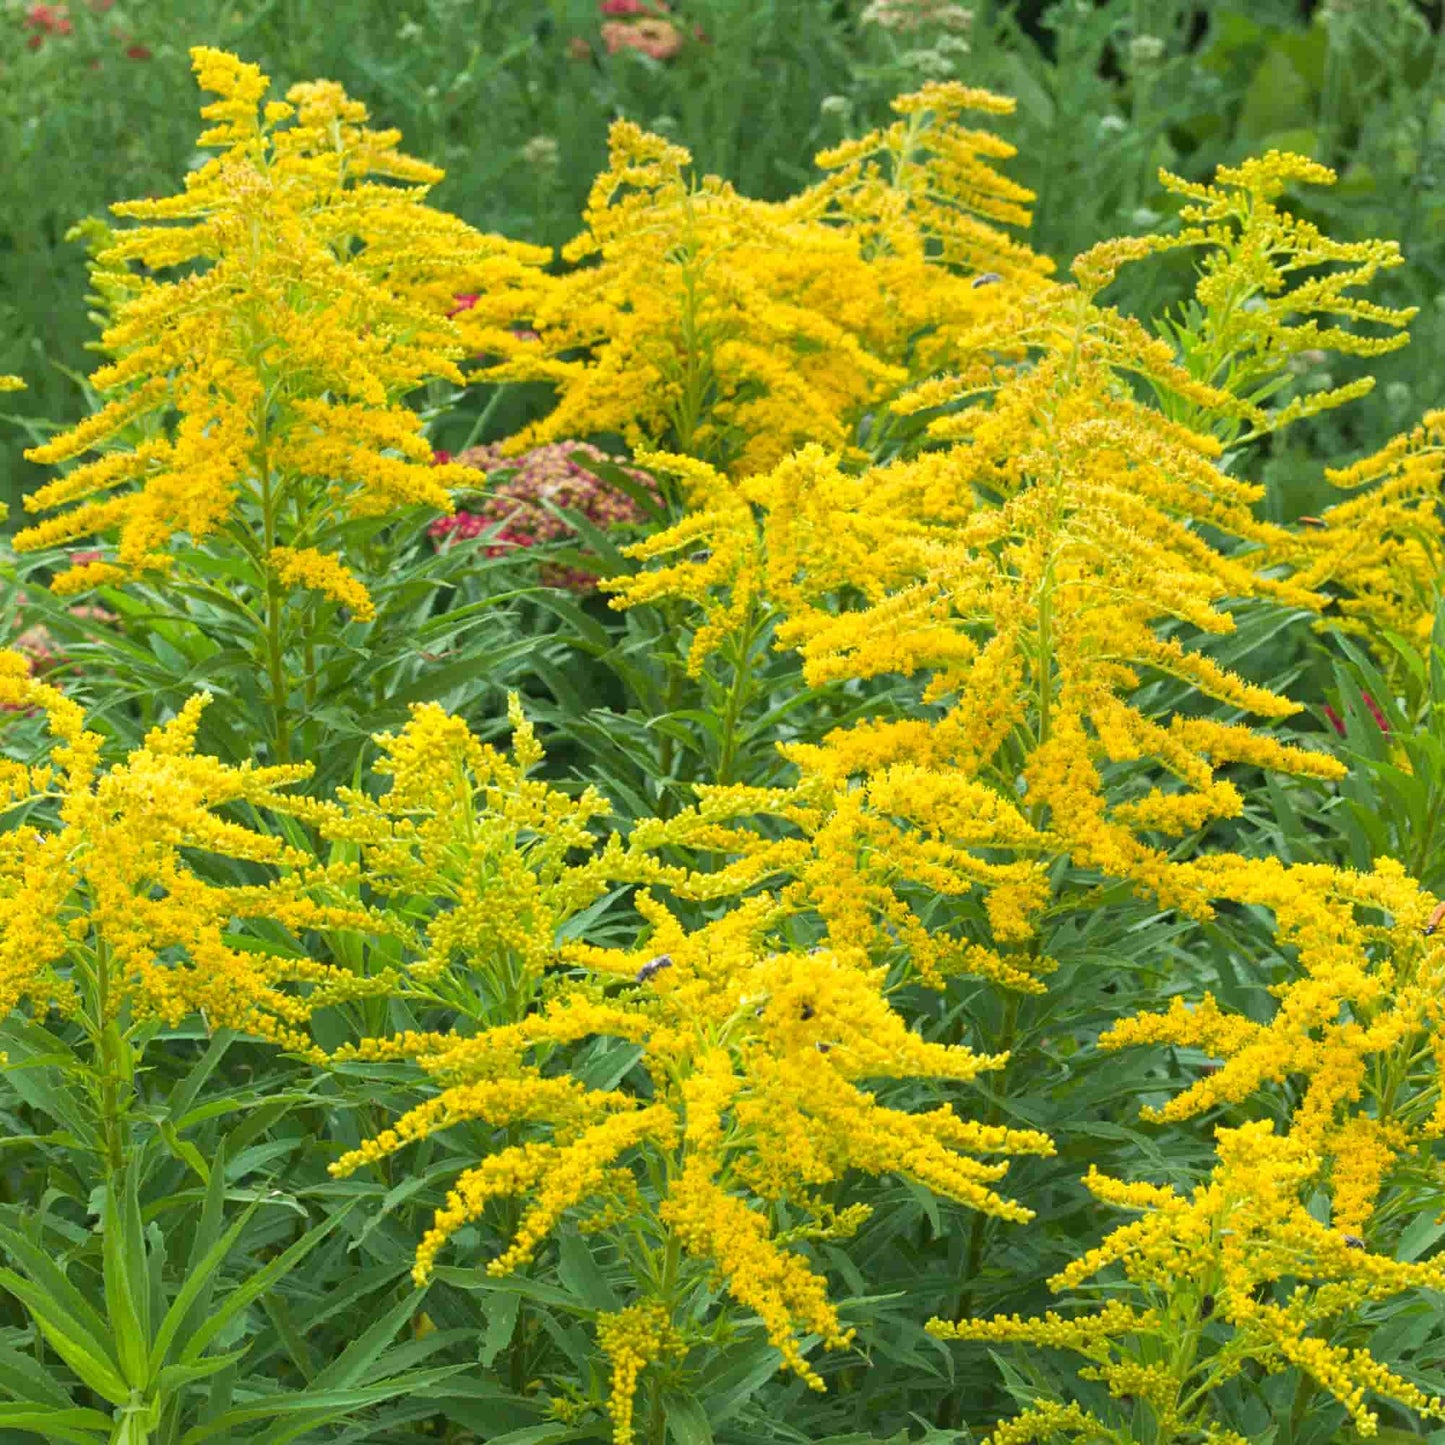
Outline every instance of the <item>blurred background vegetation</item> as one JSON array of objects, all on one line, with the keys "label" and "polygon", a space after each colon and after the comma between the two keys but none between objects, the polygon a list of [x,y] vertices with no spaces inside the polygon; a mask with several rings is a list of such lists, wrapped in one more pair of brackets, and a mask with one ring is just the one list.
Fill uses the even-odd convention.
[{"label": "blurred background vegetation", "polygon": [[[890,97],[931,77],[955,77],[1017,96],[1018,114],[1001,127],[1020,150],[1012,172],[1039,193],[1034,243],[1061,262],[1103,236],[1154,230],[1174,223],[1155,173],[1161,164],[1195,177],[1271,146],[1305,152],[1338,168],[1340,186],[1307,198],[1334,235],[1398,238],[1410,263],[1381,281],[1378,299],[1421,307],[1411,347],[1376,366],[1382,384],[1368,401],[1285,440],[1267,460],[1275,508],[1293,515],[1321,504],[1320,461],[1359,454],[1442,400],[1435,380],[1445,362],[1445,38],[1440,5],[1398,0],[1232,0],[1202,5],[1163,0],[1010,4],[989,0],[670,0],[667,19],[638,31],[626,0],[73,0],[66,5],[0,0],[0,370],[24,374],[31,390],[7,400],[0,432],[0,497],[12,503],[39,478],[19,454],[31,440],[88,409],[84,248],[66,232],[114,200],[172,190],[195,156],[196,102],[186,51],[195,42],[229,48],[258,63],[281,85],[320,75],[337,79],[404,135],[406,149],[447,168],[436,200],[478,226],[554,245],[567,239],[604,153],[608,121],[624,114],[689,146],[701,168],[731,177],[745,193],[774,198],[810,181],[813,152],[879,121]],[[1188,260],[1133,269],[1120,304],[1147,309],[1184,289]]]}]

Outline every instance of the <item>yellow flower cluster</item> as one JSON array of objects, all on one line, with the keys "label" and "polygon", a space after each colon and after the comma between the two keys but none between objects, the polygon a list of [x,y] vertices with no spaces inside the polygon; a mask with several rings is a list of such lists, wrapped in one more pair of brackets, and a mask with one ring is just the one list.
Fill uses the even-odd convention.
[{"label": "yellow flower cluster", "polygon": [[[1212,1417],[1211,1393],[1254,1362],[1269,1372],[1294,1366],[1339,1400],[1362,1435],[1374,1434],[1379,1419],[1366,1401],[1373,1395],[1440,1418],[1445,1407],[1351,1341],[1351,1312],[1411,1289],[1440,1289],[1445,1280],[1445,1260],[1401,1261],[1367,1250],[1350,1233],[1322,1224],[1308,1208],[1321,1163],[1297,1136],[1277,1137],[1268,1121],[1218,1131],[1219,1162],[1209,1180],[1187,1195],[1150,1185],[1125,1184],[1092,1171],[1085,1182],[1101,1202],[1140,1213],[1054,1277],[1053,1289],[1108,1294],[1101,1309],[1073,1315],[929,1322],[931,1333],[957,1340],[1021,1340],[1074,1351],[1090,1362],[1079,1371],[1083,1378],[1102,1381],[1115,1399],[1141,1402],[1149,1409],[1147,1427],[1160,1439],[1224,1439]],[[1051,1438],[1049,1430],[1078,1441],[1137,1439],[1091,1412],[1045,1402],[996,1429],[989,1444]],[[1161,1352],[1161,1339],[1179,1343]]]},{"label": "yellow flower cluster", "polygon": [[[1010,1154],[1050,1152],[1048,1140],[1034,1131],[970,1122],[946,1104],[919,1114],[881,1105],[863,1081],[900,1078],[966,1083],[1005,1059],[923,1040],[888,1003],[882,974],[861,949],[789,949],[776,936],[791,907],[761,892],[691,930],[646,891],[636,904],[651,928],[644,947],[564,946],[559,960],[574,976],[513,1006],[494,998],[476,1033],[422,1033],[367,1040],[338,1052],[336,1059],[416,1059],[440,1091],[332,1166],[342,1176],[454,1123],[473,1119],[510,1132],[513,1141],[463,1172],[418,1250],[415,1277],[426,1281],[447,1241],[499,1198],[530,1195],[509,1242],[487,1267],[501,1275],[531,1260],[568,1210],[623,1210],[692,1268],[694,1284],[716,1271],[737,1304],[758,1317],[786,1364],[816,1389],[823,1383],[802,1352],[805,1335],[837,1348],[850,1338],[812,1265],[778,1235],[773,1206],[785,1204],[819,1222],[789,1239],[855,1227],[859,1217],[822,1197],[850,1171],[901,1175],[974,1209],[1022,1222],[1030,1212],[995,1191]],[[431,708],[387,746],[394,789],[373,806],[350,794],[321,826],[332,836],[360,840],[366,878],[384,893],[404,878],[453,902],[434,926],[424,982],[440,979],[457,947],[515,954],[535,984],[567,912],[585,906],[607,879],[658,882],[703,897],[718,886],[653,858],[654,831],[594,847],[592,860],[567,865],[567,855],[586,845],[586,821],[603,806],[594,795],[573,804],[489,756],[460,723]],[[596,1087],[557,1067],[579,1044],[609,1038],[635,1046],[644,1086]],[[622,1389],[631,1390],[649,1354],[632,1343],[613,1356]],[[509,849],[537,881],[530,891],[499,866]],[[449,892],[446,880],[474,866],[478,893]],[[519,730],[519,758],[536,757],[530,734]],[[619,1397],[612,1406],[621,1433],[629,1406]],[[514,920],[513,899],[533,905]]]},{"label": "yellow flower cluster", "polygon": [[[173,1027],[198,1012],[211,1027],[234,1027],[299,1051],[310,1047],[305,1025],[315,1011],[347,999],[391,990],[393,981],[383,973],[369,980],[309,959],[301,948],[250,947],[235,942],[236,920],[263,919],[289,932],[385,926],[368,908],[320,901],[330,881],[309,853],[227,817],[228,805],[242,803],[284,815],[296,809],[288,788],[308,775],[309,767],[231,767],[193,751],[205,697],[196,697],[170,722],[154,729],[121,764],[103,766],[100,735],[86,729],[79,707],[51,686],[31,678],[23,656],[0,652],[0,706],[43,711],[55,744],[49,765],[27,767],[7,761],[0,772],[4,809],[28,808],[26,823],[0,832],[0,1012],[9,1013],[24,999],[39,1011],[54,1006],[70,1013],[89,1003],[88,1015],[101,1021],[154,1019]],[[270,882],[219,884],[190,860],[199,853],[227,858],[263,869]]]},{"label": "yellow flower cluster", "polygon": [[176,538],[198,543],[229,527],[240,547],[262,563],[284,525],[301,548],[336,544],[339,523],[417,503],[449,511],[448,486],[466,481],[465,468],[435,467],[418,418],[399,398],[433,377],[460,383],[461,338],[434,298],[436,279],[465,266],[506,274],[534,258],[534,249],[486,237],[425,203],[428,188],[442,173],[397,151],[397,133],[369,130],[365,108],[330,81],[296,85],[285,100],[267,102],[268,79],[254,66],[203,46],[192,53],[200,86],[220,97],[201,112],[210,123],[199,144],[221,152],[189,175],[181,195],[116,205],[116,215],[143,223],[110,235],[95,259],[97,286],[112,312],[99,346],[111,358],[90,380],[106,402],[96,414],[27,454],[50,465],[95,454],[25,499],[32,513],[67,509],[17,534],[20,551],[60,546],[94,534],[115,539],[113,558],[59,574],[55,587],[66,592],[170,566]]},{"label": "yellow flower cluster", "polygon": [[[695,670],[748,609],[763,605],[777,617],[777,643],[798,649],[810,685],[899,674],[919,678],[919,716],[862,723],[790,753],[808,789],[825,780],[844,795],[835,806],[858,811],[853,778],[907,777],[916,827],[930,828],[928,793],[936,795],[938,838],[967,845],[956,827],[971,806],[987,839],[1074,861],[1149,888],[1165,903],[1206,914],[1209,891],[1159,843],[1240,813],[1242,795],[1218,770],[1238,763],[1332,780],[1343,773],[1335,758],[1284,744],[1246,725],[1183,713],[1155,717],[1132,700],[1146,681],[1174,680],[1197,697],[1274,721],[1298,711],[1295,704],[1223,669],[1198,642],[1233,630],[1231,607],[1249,598],[1318,610],[1326,599],[1277,573],[1278,529],[1254,517],[1261,488],[1229,477],[1219,466],[1220,442],[1140,401],[1124,383],[1135,375],[1195,405],[1232,410],[1233,398],[1192,378],[1163,343],[1077,289],[1042,282],[974,327],[972,361],[954,378],[923,383],[895,403],[895,411],[935,413],[927,428],[943,448],[857,471],[819,445],[802,448],[768,472],[735,481],[693,459],[649,458],[681,475],[695,510],[633,549],[636,560],[662,564],[608,580],[620,607],[677,596],[703,611],[690,660]],[[1204,541],[1201,529],[1236,539],[1229,552]],[[1040,890],[1019,873],[1013,880],[1039,903]]]},{"label": "yellow flower cluster", "polygon": [[[1221,1064],[1148,1116],[1164,1122],[1192,1117],[1222,1103],[1242,1103],[1258,1095],[1288,1089],[1293,1096],[1289,1137],[1318,1161],[1332,1198],[1332,1217],[1338,1229],[1368,1235],[1376,1203],[1398,1161],[1415,1164],[1445,1129],[1439,1070],[1445,1063],[1441,999],[1445,989],[1445,945],[1422,933],[1435,901],[1392,860],[1381,859],[1369,875],[1319,865],[1290,867],[1271,861],[1234,867],[1226,896],[1272,912],[1280,943],[1298,959],[1287,981],[1275,987],[1279,1004],[1267,1024],[1223,1008],[1208,994],[1195,1006],[1176,999],[1168,1011],[1121,1020],[1100,1039],[1106,1049],[1145,1043],[1198,1048]],[[1387,923],[1360,921],[1360,911]]]},{"label": "yellow flower cluster", "polygon": [[669,1353],[674,1346],[665,1309],[656,1301],[647,1300],[614,1313],[605,1313],[599,1316],[596,1329],[598,1342],[611,1364],[611,1385],[609,1407],[614,1423],[614,1445],[630,1445],[634,1438],[633,1425],[634,1403],[639,1377],[646,1366]]},{"label": "yellow flower cluster", "polygon": [[[689,153],[623,120],[611,129],[610,167],[595,181],[584,217],[587,229],[562,252],[576,270],[482,295],[457,320],[473,347],[501,354],[490,378],[551,381],[561,393],[552,414],[510,441],[517,448],[588,433],[620,432],[633,447],[668,445],[742,475],[764,469],[809,440],[856,452],[863,416],[881,410],[903,385],[934,370],[956,336],[997,305],[996,290],[1023,291],[1051,265],[992,224],[1027,225],[1030,193],[1002,178],[988,162],[1014,153],[1002,140],[958,124],[963,111],[1007,112],[1013,102],[955,84],[934,85],[894,103],[903,120],[818,158],[830,175],[782,203],[750,201],[717,177],[689,178]],[[965,268],[1008,282],[1003,288],[973,286]],[[514,329],[499,324],[511,309]]]},{"label": "yellow flower cluster", "polygon": [[479,741],[463,721],[434,704],[417,705],[400,733],[377,738],[381,752],[372,769],[391,783],[378,797],[361,788],[339,788],[335,801],[297,801],[297,809],[327,842],[349,850],[355,875],[396,919],[407,920],[409,988],[487,1023],[519,1019],[534,1002],[548,968],[559,961],[558,931],[610,887],[624,852],[615,838],[606,851],[596,850],[593,823],[609,810],[605,799],[590,786],[573,797],[527,774],[543,760],[542,750],[515,697],[511,701],[513,741],[510,757]]},{"label": "yellow flower cluster", "polygon": [[[1298,184],[1331,185],[1338,179],[1331,169],[1305,157],[1273,150],[1233,167],[1219,166],[1212,184],[1193,183],[1161,169],[1160,180],[1167,189],[1192,201],[1180,210],[1185,225],[1178,234],[1104,243],[1077,260],[1075,273],[1094,289],[1111,277],[1119,261],[1136,254],[1194,247],[1206,248],[1190,314],[1170,327],[1185,365],[1196,379],[1228,391],[1236,401],[1236,414],[1214,428],[1226,442],[1239,443],[1359,397],[1374,388],[1373,376],[1298,396],[1270,412],[1264,406],[1296,356],[1331,352],[1370,358],[1397,349],[1409,341],[1402,328],[1416,315],[1415,308],[1392,308],[1351,293],[1371,283],[1379,271],[1404,264],[1398,244],[1389,240],[1341,241],[1325,234],[1312,222],[1276,204],[1288,187]],[[1385,328],[1384,333],[1362,334],[1339,323],[1360,321]],[[1188,417],[1177,405],[1165,401],[1171,416]]]},{"label": "yellow flower cluster", "polygon": [[[1353,1323],[1362,1308],[1410,1289],[1439,1290],[1445,1282],[1445,1259],[1396,1260],[1388,1242],[1438,1186],[1434,1147],[1445,1127],[1441,1082],[1445,948],[1434,936],[1435,901],[1392,860],[1380,859],[1371,873],[1224,857],[1209,860],[1210,883],[1224,897],[1272,914],[1280,946],[1298,960],[1274,991],[1279,1003],[1268,1022],[1223,1008],[1213,997],[1122,1020],[1101,1037],[1104,1049],[1147,1044],[1192,1048],[1219,1062],[1147,1118],[1173,1123],[1216,1108],[1274,1099],[1289,1109],[1283,1133],[1267,1120],[1217,1131],[1218,1160],[1210,1177],[1188,1197],[1149,1184],[1108,1179],[1092,1170],[1085,1184],[1104,1202],[1142,1213],[1057,1275],[1054,1288],[1106,1295],[1103,1311],[1068,1317],[932,1323],[944,1338],[1024,1341],[1075,1350],[1091,1361],[1080,1374],[1104,1382],[1116,1398],[1147,1402],[1154,1427],[1167,1438],[1212,1428],[1211,1393],[1252,1362],[1269,1372],[1293,1366],[1339,1400],[1362,1435],[1375,1433],[1371,1395],[1441,1418],[1445,1407],[1359,1346]],[[998,1429],[991,1441],[1027,1439],[1062,1407],[1047,1401]],[[1069,1420],[1065,1437],[1092,1441],[1109,1423],[1088,1414]],[[1120,1267],[1132,1290],[1122,1301],[1109,1273]]]},{"label": "yellow flower cluster", "polygon": [[1339,615],[1326,620],[1369,641],[1393,632],[1421,643],[1428,639],[1434,620],[1442,573],[1445,569],[1445,526],[1441,519],[1441,501],[1445,491],[1445,409],[1427,412],[1419,425],[1353,465],[1326,471],[1331,483],[1355,494],[1324,511],[1317,526],[1308,526],[1295,537],[1297,580],[1314,589],[1338,589]]},{"label": "yellow flower cluster", "polygon": [[[1036,950],[1032,917],[1048,898],[1044,861],[1055,845],[985,784],[918,762],[892,760],[872,770],[857,788],[833,752],[795,744],[784,751],[800,763],[804,780],[790,789],[698,785],[699,803],[667,820],[643,820],[629,834],[631,850],[663,852],[673,847],[727,861],[691,876],[674,870],[657,875],[679,896],[709,900],[742,895],[760,886],[775,890],[779,915],[805,920],[808,929],[843,954],[906,964],[916,976],[934,987],[954,973],[984,977],[1025,992],[1042,992],[1039,976],[1054,966]],[[986,945],[939,919],[930,904],[963,898],[981,889],[993,941]]]},{"label": "yellow flower cluster", "polygon": [[312,590],[349,609],[358,621],[371,621],[375,615],[375,608],[369,592],[356,576],[334,555],[322,553],[313,548],[273,547],[267,557],[270,565],[283,585]]}]

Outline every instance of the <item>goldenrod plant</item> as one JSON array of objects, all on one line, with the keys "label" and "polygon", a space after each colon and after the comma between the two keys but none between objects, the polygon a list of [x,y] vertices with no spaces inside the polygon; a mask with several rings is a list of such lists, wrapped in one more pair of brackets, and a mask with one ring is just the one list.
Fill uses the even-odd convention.
[{"label": "goldenrod plant", "polygon": [[[666,445],[736,473],[761,471],[806,441],[857,451],[870,435],[863,418],[880,412],[905,383],[937,365],[961,327],[993,307],[993,298],[968,277],[997,268],[1022,284],[1050,270],[1050,264],[998,228],[1028,225],[1030,192],[1005,180],[988,162],[1013,153],[1007,142],[960,124],[965,111],[1008,113],[1011,101],[955,84],[934,86],[895,103],[903,118],[890,127],[818,156],[826,178],[784,202],[751,201],[718,177],[690,178],[687,151],[624,120],[611,128],[609,168],[596,180],[584,215],[586,230],[561,253],[574,269],[537,289],[510,288],[489,304],[483,297],[457,318],[477,349],[499,349],[504,359],[486,374],[499,380],[546,379],[558,388],[558,404],[547,417],[513,439],[516,447],[589,433],[620,432],[632,447]],[[511,333],[496,329],[497,302],[528,307]]]},{"label": "goldenrod plant", "polygon": [[286,99],[268,99],[269,81],[256,66],[202,47],[192,56],[199,86],[217,97],[204,106],[200,147],[215,152],[176,195],[116,204],[123,225],[99,241],[92,274],[108,323],[97,345],[109,359],[88,381],[104,403],[91,417],[27,453],[31,461],[53,466],[91,455],[24,499],[27,512],[53,514],[18,531],[13,544],[22,555],[46,549],[51,591],[60,597],[160,576],[191,602],[210,643],[189,647],[199,670],[229,641],[241,656],[214,671],[218,693],[235,695],[239,665],[248,693],[261,678],[260,706],[245,711],[264,726],[274,760],[290,761],[293,732],[318,699],[318,678],[338,635],[362,648],[378,609],[364,574],[381,556],[367,540],[399,517],[450,511],[449,487],[471,480],[466,467],[437,463],[419,415],[402,400],[430,380],[461,384],[461,336],[431,294],[437,277],[464,268],[507,274],[546,252],[482,236],[425,200],[442,172],[397,151],[398,133],[368,129],[366,108],[330,82],[293,86]]}]

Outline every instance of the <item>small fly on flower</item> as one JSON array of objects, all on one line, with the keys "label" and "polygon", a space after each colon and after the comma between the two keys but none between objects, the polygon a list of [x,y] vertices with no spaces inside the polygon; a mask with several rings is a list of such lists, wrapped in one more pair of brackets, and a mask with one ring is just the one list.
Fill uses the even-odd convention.
[{"label": "small fly on flower", "polygon": [[672,966],[672,960],[668,954],[661,954],[647,961],[638,971],[635,977],[636,982],[640,984],[646,982],[662,970]]},{"label": "small fly on flower", "polygon": [[975,289],[983,286],[1001,282],[1003,278],[1000,273],[990,271],[979,274],[972,279],[971,286]]},{"label": "small fly on flower", "polygon": [[1348,1248],[1362,1251],[1366,1249],[1366,1245],[1363,1239],[1353,1234],[1345,1233],[1343,1236],[1344,1242]]}]

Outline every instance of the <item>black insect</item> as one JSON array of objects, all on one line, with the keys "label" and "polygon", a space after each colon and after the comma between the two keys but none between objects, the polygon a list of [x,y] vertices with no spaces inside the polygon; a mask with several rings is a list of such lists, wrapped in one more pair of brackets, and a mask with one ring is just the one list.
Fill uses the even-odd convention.
[{"label": "black insect", "polygon": [[1357,1236],[1352,1234],[1347,1233],[1343,1236],[1345,1244],[1348,1248],[1362,1251],[1366,1249],[1366,1245],[1364,1241]]},{"label": "black insect", "polygon": [[690,554],[688,560],[696,564],[700,565],[709,561],[712,555],[709,549],[704,548],[697,550]]},{"label": "black insect", "polygon": [[998,272],[984,272],[974,277],[970,283],[974,289],[987,285],[1001,282],[1003,278]]},{"label": "black insect", "polygon": [[650,979],[661,970],[672,966],[672,961],[669,955],[661,954],[651,959],[640,968],[636,975],[636,982],[643,983]]},{"label": "black insect", "polygon": [[810,1003],[804,1002],[801,1007],[801,1017],[803,1021],[810,1021],[815,1015],[815,1011]]},{"label": "black insect", "polygon": [[1200,1310],[1200,1315],[1201,1319],[1207,1319],[1211,1317],[1214,1311],[1215,1305],[1215,1301],[1214,1296],[1207,1294],[1201,1299]]}]

